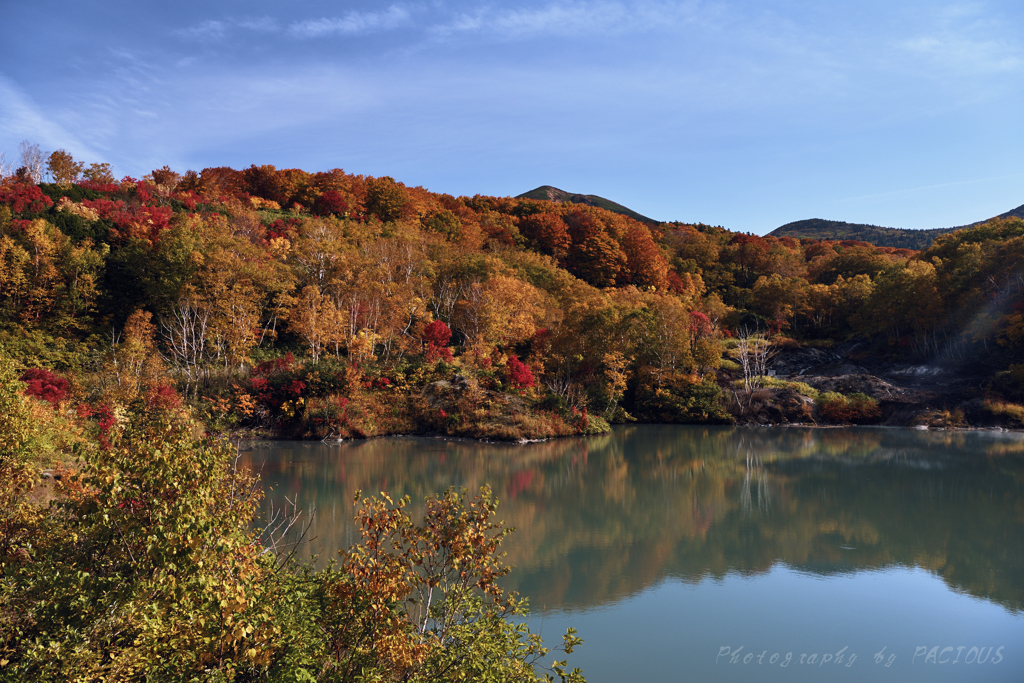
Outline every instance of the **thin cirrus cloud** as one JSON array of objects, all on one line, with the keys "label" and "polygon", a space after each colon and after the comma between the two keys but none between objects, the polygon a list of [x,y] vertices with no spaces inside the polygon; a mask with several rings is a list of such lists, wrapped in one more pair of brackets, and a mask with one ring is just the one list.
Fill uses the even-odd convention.
[{"label": "thin cirrus cloud", "polygon": [[48,148],[65,147],[75,155],[97,156],[94,150],[80,138],[41,109],[34,100],[15,83],[0,73],[0,120],[5,121],[6,135],[13,143],[17,138],[30,139]]},{"label": "thin cirrus cloud", "polygon": [[614,27],[623,28],[631,18],[625,7],[617,3],[597,3],[571,2],[553,4],[537,8],[521,9],[495,9],[491,7],[479,8],[471,12],[461,13],[432,27],[430,32],[437,36],[473,33],[497,33],[507,38],[526,37],[538,35],[567,35],[604,33]]},{"label": "thin cirrus cloud", "polygon": [[280,26],[276,19],[269,17],[262,17],[253,19],[244,19],[239,21],[238,25],[242,28],[261,33],[276,33],[280,31]]},{"label": "thin cirrus cloud", "polygon": [[949,73],[998,75],[1021,70],[1024,65],[1024,46],[1012,23],[997,14],[984,13],[982,5],[966,4],[940,8],[930,17],[926,16],[920,30],[898,42],[897,47],[905,55]]},{"label": "thin cirrus cloud", "polygon": [[411,12],[403,7],[394,5],[380,12],[363,12],[351,11],[340,17],[328,17],[294,22],[284,27],[273,17],[246,18],[232,18],[217,20],[207,20],[193,26],[175,31],[175,35],[183,39],[203,42],[223,40],[239,29],[266,34],[285,33],[291,37],[301,39],[359,35],[390,30],[410,24]]},{"label": "thin cirrus cloud", "polygon": [[905,52],[925,59],[950,70],[981,73],[999,73],[1017,71],[1024,67],[1024,61],[1018,46],[990,38],[975,38],[948,31],[936,34],[919,36],[902,42],[900,46]]},{"label": "thin cirrus cloud", "polygon": [[349,12],[341,17],[302,21],[291,24],[288,29],[288,35],[299,38],[315,38],[336,35],[356,35],[399,28],[410,23],[411,15],[409,10],[401,6],[394,5],[381,12]]},{"label": "thin cirrus cloud", "polygon": [[294,21],[284,26],[274,18],[207,20],[173,33],[184,39],[200,41],[222,40],[236,28],[272,34],[282,32],[295,39],[317,39],[338,36],[355,36],[413,27],[436,39],[477,34],[508,40],[545,36],[590,36],[675,30],[685,25],[713,23],[723,15],[720,7],[689,2],[638,3],[570,1],[548,3],[540,6],[516,8],[488,6],[477,7],[470,11],[431,11],[421,6],[394,4],[380,11],[371,12],[351,11],[340,16]]},{"label": "thin cirrus cloud", "polygon": [[216,20],[206,20],[194,26],[174,31],[174,34],[180,37],[191,40],[202,41],[219,40],[225,37],[233,22],[220,21]]},{"label": "thin cirrus cloud", "polygon": [[432,27],[431,32],[438,36],[471,33],[484,33],[497,34],[506,38],[524,38],[547,35],[583,35],[588,36],[673,30],[685,25],[698,22],[703,23],[719,13],[715,10],[702,9],[693,3],[637,3],[627,4],[616,2],[556,2],[539,7],[516,9],[485,7],[457,15]]}]

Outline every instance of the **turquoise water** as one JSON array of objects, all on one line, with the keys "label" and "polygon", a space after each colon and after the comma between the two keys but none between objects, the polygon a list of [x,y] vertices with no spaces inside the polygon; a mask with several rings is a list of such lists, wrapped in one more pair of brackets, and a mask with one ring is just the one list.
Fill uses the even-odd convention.
[{"label": "turquoise water", "polygon": [[301,443],[256,444],[243,455],[270,488],[263,514],[289,500],[304,508],[316,507],[313,541],[301,551],[326,557],[355,541],[352,497],[356,490],[408,495],[415,501],[451,486],[475,488],[488,483],[500,501],[499,515],[517,530],[504,545],[515,568],[504,585],[531,598],[531,626],[554,644],[569,624],[587,641],[569,659],[592,681],[825,681],[836,680],[951,681],[1024,681],[1024,438],[1019,434],[980,432],[939,433],[888,429],[770,429],[634,426],[606,436],[517,445],[416,438],[394,438],[329,445]]}]

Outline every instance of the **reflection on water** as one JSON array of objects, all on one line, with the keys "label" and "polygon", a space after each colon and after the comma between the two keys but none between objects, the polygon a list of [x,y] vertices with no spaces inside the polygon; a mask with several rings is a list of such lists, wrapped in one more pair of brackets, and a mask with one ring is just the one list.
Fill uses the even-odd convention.
[{"label": "reflection on water", "polygon": [[475,488],[488,483],[501,502],[500,517],[517,529],[504,546],[515,569],[506,585],[530,597],[534,611],[586,609],[614,603],[672,577],[689,583],[733,573],[755,577],[782,563],[797,570],[825,576],[892,566],[919,567],[938,575],[954,590],[991,600],[1018,614],[1024,607],[1024,442],[1019,435],[978,432],[941,433],[883,429],[762,429],[636,425],[599,437],[558,440],[524,446],[416,438],[394,438],[329,445],[302,443],[257,444],[243,456],[272,489],[264,508],[288,498],[317,509],[312,551],[327,556],[354,542],[353,495],[356,490],[411,496],[414,503],[449,486]]},{"label": "reflection on water", "polygon": [[[582,666],[590,682],[643,681],[1021,681],[1024,677],[1024,444],[1021,435],[974,432],[940,433],[884,429],[763,429],[635,425],[595,438],[559,440],[523,446],[414,438],[395,438],[331,445],[295,443],[257,444],[243,455],[272,488],[263,513],[289,499],[316,508],[315,551],[329,555],[354,543],[353,494],[357,490],[410,496],[415,503],[452,485],[473,490],[488,483],[500,501],[499,515],[518,530],[503,545],[514,568],[504,586],[530,597],[532,627],[549,638],[574,625],[587,643],[570,658],[570,666]],[[928,653],[987,648],[985,667],[929,663]],[[800,665],[800,655],[844,652],[842,665]],[[721,658],[723,648],[743,656]],[[1005,647],[997,664],[993,648]]]}]

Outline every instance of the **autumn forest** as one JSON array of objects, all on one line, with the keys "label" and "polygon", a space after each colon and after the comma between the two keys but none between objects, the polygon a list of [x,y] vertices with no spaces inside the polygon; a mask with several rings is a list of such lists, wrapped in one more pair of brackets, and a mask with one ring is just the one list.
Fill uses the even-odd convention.
[{"label": "autumn forest", "polygon": [[33,147],[36,160],[4,179],[0,191],[0,343],[38,397],[72,402],[99,425],[137,401],[187,403],[212,431],[237,430],[298,438],[359,437],[393,433],[434,433],[496,439],[534,438],[599,431],[616,422],[753,422],[751,393],[790,390],[803,397],[802,414],[786,420],[811,423],[878,422],[887,417],[874,396],[824,392],[772,379],[766,361],[797,348],[847,348],[854,342],[860,359],[934,365],[978,376],[972,392],[942,406],[968,422],[1019,421],[1024,387],[1024,220],[998,220],[942,237],[926,251],[879,247],[863,242],[760,237],[701,224],[646,223],[590,205],[482,196],[452,198],[388,178],[259,166],[238,170],[224,167],[178,173],[164,166],[141,179],[115,179],[106,163],[87,166],[62,150],[46,156]]}]

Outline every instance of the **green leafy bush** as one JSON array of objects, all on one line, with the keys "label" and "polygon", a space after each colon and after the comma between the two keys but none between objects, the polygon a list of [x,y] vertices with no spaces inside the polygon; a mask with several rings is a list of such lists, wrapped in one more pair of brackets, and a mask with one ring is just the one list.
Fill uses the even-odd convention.
[{"label": "green leafy bush", "polygon": [[[508,572],[499,543],[511,530],[495,519],[496,505],[486,487],[473,500],[451,491],[427,501],[424,522],[415,525],[405,512],[408,499],[394,503],[386,496],[363,499],[358,516],[363,539],[340,556],[340,563],[320,572],[295,563],[271,531],[252,531],[249,526],[261,493],[254,476],[236,467],[236,450],[226,442],[197,439],[196,424],[175,404],[139,400],[112,422],[105,440],[78,449],[83,459],[79,475],[62,477],[60,501],[43,508],[26,500],[31,476],[10,477],[16,464],[24,475],[28,451],[43,435],[33,426],[32,407],[45,404],[23,395],[12,362],[0,363],[0,468],[0,680],[67,681],[258,681],[439,681],[462,680],[525,681],[584,681],[578,671],[567,672],[562,661],[541,675],[535,668],[550,651],[526,627],[511,620],[525,613],[525,603],[501,590],[497,582]],[[570,629],[560,649],[569,652],[581,641]]]},{"label": "green leafy bush", "polygon": [[843,424],[870,424],[877,421],[881,416],[881,410],[877,402],[872,398],[864,394],[856,393],[847,396],[834,392],[829,392],[820,395],[817,401],[819,414],[826,421]]},{"label": "green leafy bush", "polygon": [[708,377],[698,382],[680,381],[665,387],[638,387],[635,404],[632,408],[637,418],[643,421],[680,423],[728,424],[734,421],[726,409],[722,392],[718,385]]},{"label": "green leafy bush", "polygon": [[772,388],[779,388],[790,389],[804,396],[806,396],[814,400],[818,400],[820,393],[818,390],[803,382],[794,382],[780,379],[773,377],[760,377],[758,379],[761,386]]},{"label": "green leafy bush", "polygon": [[7,551],[3,568],[3,593],[0,599],[0,637],[3,674],[21,680],[186,680],[218,673],[224,680],[254,674],[269,667],[288,645],[274,621],[274,608],[281,587],[270,580],[275,564],[246,529],[258,498],[253,477],[234,468],[233,449],[226,444],[198,444],[192,437],[192,424],[179,413],[157,411],[149,415],[136,414],[120,434],[111,434],[110,448],[88,448],[80,476],[61,481],[65,497],[42,514],[23,516],[24,527],[17,543]]}]

